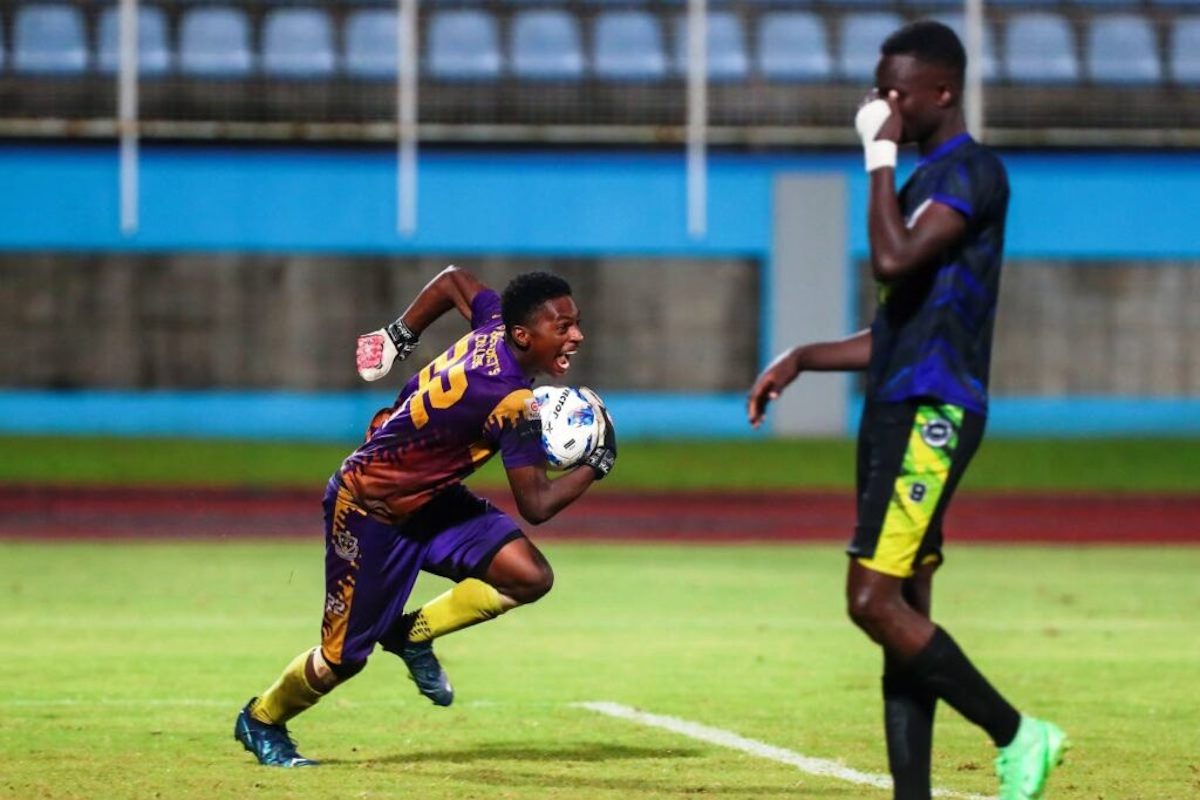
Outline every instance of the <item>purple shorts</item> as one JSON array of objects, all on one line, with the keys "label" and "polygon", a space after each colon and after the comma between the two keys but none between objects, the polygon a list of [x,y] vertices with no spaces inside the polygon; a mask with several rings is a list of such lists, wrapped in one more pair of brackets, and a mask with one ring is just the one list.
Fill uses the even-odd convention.
[{"label": "purple shorts", "polygon": [[335,664],[363,662],[404,612],[404,608],[419,573],[423,570],[455,581],[483,575],[495,554],[508,542],[523,535],[516,523],[507,515],[460,485],[440,494],[401,525],[394,526],[372,517],[356,505],[334,476],[323,499],[326,542],[326,592],[322,631],[323,657]]}]

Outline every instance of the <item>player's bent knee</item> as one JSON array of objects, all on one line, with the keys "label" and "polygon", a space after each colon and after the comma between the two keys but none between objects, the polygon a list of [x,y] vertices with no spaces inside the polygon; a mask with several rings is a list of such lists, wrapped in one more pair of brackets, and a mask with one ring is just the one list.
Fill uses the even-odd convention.
[{"label": "player's bent knee", "polygon": [[505,593],[521,604],[529,604],[535,602],[543,597],[552,589],[554,582],[554,576],[552,568],[547,564],[542,564],[521,576],[521,580],[512,584]]},{"label": "player's bent knee", "polygon": [[888,617],[888,599],[868,590],[863,590],[850,593],[847,599],[847,613],[854,624],[872,636],[884,623]]}]

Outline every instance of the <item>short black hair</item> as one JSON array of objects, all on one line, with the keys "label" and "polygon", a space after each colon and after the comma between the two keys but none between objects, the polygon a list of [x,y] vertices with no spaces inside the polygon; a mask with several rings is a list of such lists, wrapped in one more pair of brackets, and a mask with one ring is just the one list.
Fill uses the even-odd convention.
[{"label": "short black hair", "polygon": [[519,274],[504,289],[501,300],[502,316],[506,329],[511,330],[514,326],[527,324],[534,313],[547,301],[571,295],[571,288],[567,281],[557,275],[540,271]]},{"label": "short black hair", "polygon": [[946,67],[954,71],[960,81],[964,76],[967,58],[965,50],[958,36],[949,26],[933,20],[919,20],[908,24],[891,34],[882,44],[881,51],[883,56],[900,55],[910,55],[924,62]]}]

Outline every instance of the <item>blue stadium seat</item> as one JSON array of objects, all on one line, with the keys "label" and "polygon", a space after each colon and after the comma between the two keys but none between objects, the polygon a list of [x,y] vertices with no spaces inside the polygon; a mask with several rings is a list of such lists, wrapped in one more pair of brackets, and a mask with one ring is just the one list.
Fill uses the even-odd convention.
[{"label": "blue stadium seat", "polygon": [[1047,12],[1023,12],[1013,15],[1009,20],[1006,33],[1005,66],[1007,77],[1014,82],[1038,84],[1070,84],[1079,81],[1079,64],[1076,57],[1074,36],[1066,20],[1058,14]]},{"label": "blue stadium seat", "polygon": [[593,73],[603,80],[650,81],[662,79],[666,75],[667,65],[663,43],[663,36],[659,20],[646,11],[602,11],[597,15],[594,25]]},{"label": "blue stadium seat", "polygon": [[336,65],[332,31],[326,11],[315,8],[290,8],[270,11],[263,22],[262,47],[262,69],[265,74],[276,77],[306,79],[324,78],[333,75]]},{"label": "blue stadium seat", "polygon": [[380,80],[396,78],[398,69],[397,16],[395,9],[373,8],[352,11],[347,17],[344,33],[345,39],[344,62],[346,72],[353,77]]},{"label": "blue stadium seat", "polygon": [[13,30],[13,69],[18,72],[37,74],[70,75],[82,73],[87,68],[88,54],[85,41],[83,16],[77,8],[59,4],[33,4],[19,7],[16,12]]},{"label": "blue stadium seat", "polygon": [[765,78],[774,81],[817,81],[827,79],[832,76],[832,62],[824,22],[816,13],[801,11],[775,11],[764,13],[759,20],[756,52],[758,72]]},{"label": "blue stadium seat", "polygon": [[[922,12],[926,12],[932,9],[939,9],[943,13],[950,13],[947,9],[953,10],[961,14],[964,5],[963,0],[901,0],[901,4],[908,9],[918,9]],[[986,0],[985,7],[996,4],[997,0]]]},{"label": "blue stadium seat", "polygon": [[844,79],[859,82],[873,83],[876,66],[880,57],[881,43],[904,24],[900,15],[890,12],[864,12],[848,14],[840,20],[840,37],[841,47],[838,59],[838,74]]},{"label": "blue stadium seat", "polygon": [[254,62],[250,44],[250,28],[245,12],[235,8],[199,6],[185,11],[181,21],[179,37],[179,69],[185,75],[216,78],[240,77],[250,73]]},{"label": "blue stadium seat", "polygon": [[1169,52],[1169,69],[1171,80],[1178,84],[1193,85],[1200,84],[1200,16],[1176,17],[1171,26]]},{"label": "blue stadium seat", "polygon": [[1095,17],[1091,20],[1087,33],[1086,62],[1088,77],[1096,83],[1131,85],[1156,85],[1162,82],[1162,71],[1153,30],[1148,20],[1138,14],[1116,14]]},{"label": "blue stadium seat", "polygon": [[533,80],[579,80],[584,73],[584,61],[578,24],[574,15],[564,10],[532,10],[519,12],[512,21],[510,59],[513,73],[519,78]]},{"label": "blue stadium seat", "polygon": [[985,4],[985,9],[989,6],[1005,8],[1035,10],[1047,8],[1054,8],[1058,6],[1057,0],[988,0]]},{"label": "blue stadium seat", "polygon": [[[168,42],[166,18],[162,8],[140,4],[137,11],[138,33],[138,73],[150,76],[161,75],[169,71],[172,64],[172,53]],[[114,73],[118,70],[120,61],[119,44],[119,9],[115,6],[104,9],[100,17],[98,33],[97,65],[101,72]]]},{"label": "blue stadium seat", "polygon": [[1091,10],[1119,10],[1129,8],[1135,8],[1141,5],[1140,0],[1070,0],[1070,4],[1072,5]]},{"label": "blue stadium seat", "polygon": [[[746,51],[745,35],[741,21],[735,14],[725,11],[713,11],[708,14],[707,29],[707,72],[709,80],[720,81],[734,81],[744,79],[749,71],[749,58]],[[688,38],[687,15],[681,15],[676,18],[675,31],[675,71],[681,75],[687,72]]]},{"label": "blue stadium seat", "polygon": [[493,80],[499,78],[501,67],[501,56],[496,22],[490,14],[481,10],[464,9],[432,12],[428,30],[428,70],[432,77],[449,80]]},{"label": "blue stadium seat", "polygon": [[[995,30],[991,23],[985,19],[983,29],[982,75],[985,81],[993,81],[998,77],[999,71],[996,57]],[[963,14],[959,13],[936,14],[932,18],[950,27],[959,37],[965,48],[966,44]]]}]

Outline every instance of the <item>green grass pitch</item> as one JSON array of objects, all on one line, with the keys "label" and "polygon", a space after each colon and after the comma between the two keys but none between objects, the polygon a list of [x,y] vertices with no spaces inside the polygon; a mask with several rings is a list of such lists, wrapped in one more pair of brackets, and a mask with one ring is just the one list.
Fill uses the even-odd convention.
[{"label": "green grass pitch", "polygon": [[[327,444],[306,443],[0,436],[0,483],[136,485],[213,485],[310,488],[317,493],[340,462],[356,446],[351,442]],[[964,489],[1133,492],[1200,492],[1200,439],[1007,439],[987,438],[964,480]],[[711,441],[622,441],[618,465],[602,490],[703,490],[848,489],[854,485],[854,444],[848,440],[761,440]],[[504,486],[506,478],[496,458],[471,480],[474,486]]]},{"label": "green grass pitch", "polygon": [[[327,761],[319,769],[287,771],[259,768],[230,736],[241,703],[266,686],[293,655],[316,641],[322,597],[319,540],[263,543],[1,543],[0,619],[0,798],[548,798],[634,800],[649,798],[887,798],[886,793],[572,707],[578,701],[609,700],[731,731],[766,743],[871,773],[885,772],[878,693],[879,654],[845,619],[841,601],[844,560],[837,545],[710,547],[549,545],[558,585],[541,603],[439,641],[439,651],[459,693],[455,707],[438,710],[416,695],[398,660],[379,652],[362,674],[291,725],[304,754]],[[1076,743],[1047,796],[1056,800],[1179,800],[1200,796],[1200,719],[1194,686],[1200,657],[1200,549],[951,547],[935,595],[935,613],[989,676],[1019,705],[1060,722]],[[958,792],[988,794],[994,789],[990,748],[982,735],[943,706],[936,735],[935,784]],[[416,600],[441,590],[444,581],[419,583]]]}]

